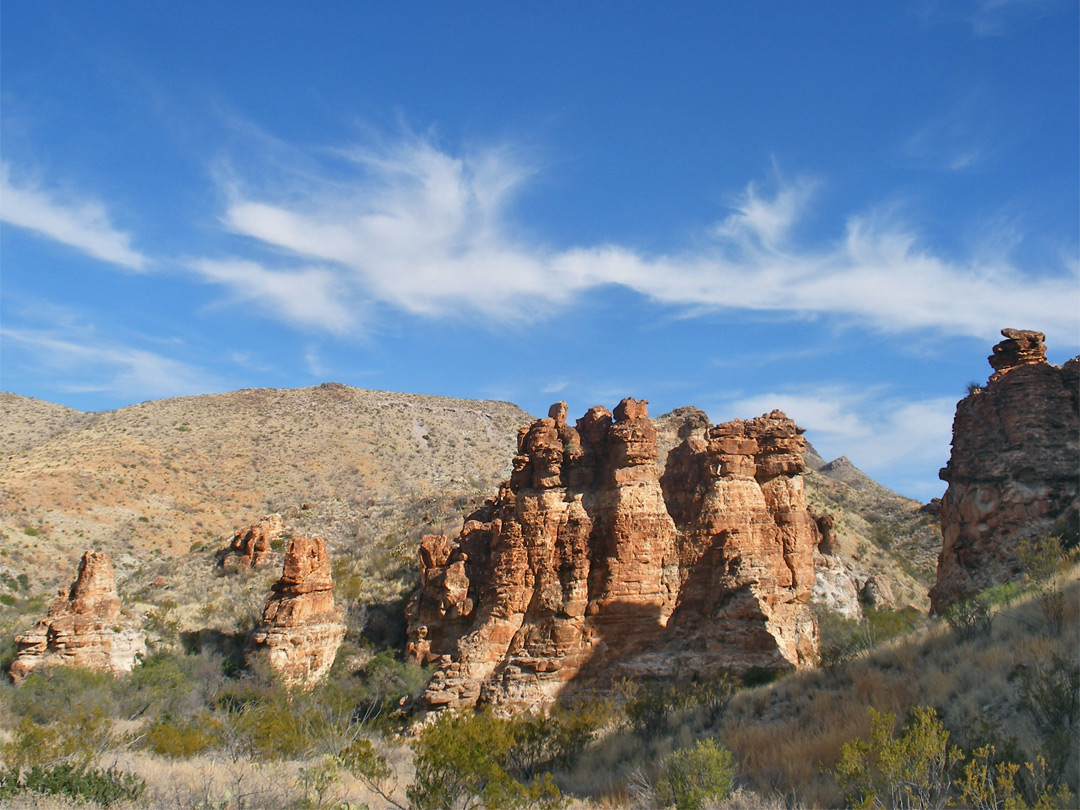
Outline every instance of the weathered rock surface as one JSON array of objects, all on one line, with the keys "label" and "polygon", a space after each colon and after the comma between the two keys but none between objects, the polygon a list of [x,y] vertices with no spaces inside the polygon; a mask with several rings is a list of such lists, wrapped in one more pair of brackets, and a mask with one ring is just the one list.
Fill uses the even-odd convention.
[{"label": "weathered rock surface", "polygon": [[138,656],[146,653],[145,639],[140,630],[122,613],[111,562],[105,554],[87,551],[81,559],[76,579],[68,590],[62,590],[49,607],[48,616],[25,634],[16,638],[17,656],[10,669],[11,675],[16,684],[21,683],[34,669],[58,665],[75,666],[118,673],[129,671],[134,667]]},{"label": "weathered rock surface", "polygon": [[680,445],[671,450],[663,478],[657,463],[657,435],[644,402],[625,398],[613,412],[594,406],[570,428],[564,402],[521,431],[512,474],[494,499],[468,517],[457,540],[427,535],[421,542],[421,581],[408,606],[410,656],[438,667],[423,697],[429,707],[491,703],[527,708],[546,704],[571,691],[601,685],[618,676],[685,676],[756,667],[787,669],[803,665],[816,650],[816,629],[806,604],[814,581],[813,556],[819,537],[802,494],[802,436],[794,424],[778,411],[758,419],[715,426],[690,424]]},{"label": "weathered rock surface", "polygon": [[998,583],[1014,580],[1022,573],[1015,549],[1019,541],[1060,531],[1075,542],[1078,524],[1078,472],[1080,465],[1078,402],[1080,395],[1080,358],[1074,358],[1059,368],[1046,362],[1043,333],[1003,328],[1004,341],[996,345],[989,360],[994,372],[985,388],[975,390],[958,403],[954,421],[951,459],[939,476],[949,484],[940,506],[943,546],[938,560],[937,579],[930,593],[933,611],[940,611],[954,601]]},{"label": "weathered rock surface", "polygon": [[249,657],[265,653],[270,664],[288,685],[310,685],[323,678],[331,667],[346,632],[343,609],[335,605],[329,553],[322,538],[316,536],[296,535],[288,542],[282,576],[273,586],[264,608],[262,619],[249,644]]},{"label": "weathered rock surface", "polygon": [[264,565],[271,561],[272,543],[280,538],[284,530],[284,522],[280,514],[273,514],[265,517],[245,529],[236,530],[227,553],[221,560],[221,566],[242,568]]}]

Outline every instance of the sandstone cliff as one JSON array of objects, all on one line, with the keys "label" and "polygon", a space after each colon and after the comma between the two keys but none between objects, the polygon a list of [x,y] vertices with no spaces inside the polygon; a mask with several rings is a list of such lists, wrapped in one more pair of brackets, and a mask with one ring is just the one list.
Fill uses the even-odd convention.
[{"label": "sandstone cliff", "polygon": [[264,609],[261,623],[253,635],[249,647],[249,657],[265,653],[272,668],[290,685],[315,683],[328,673],[346,632],[343,609],[335,605],[329,553],[321,537],[296,535],[290,541],[286,551],[282,577],[273,585]]},{"label": "sandstone cliff", "polygon": [[1058,367],[1047,363],[1043,333],[1003,328],[1005,340],[995,345],[989,361],[995,371],[984,388],[976,389],[958,403],[954,422],[951,458],[939,476],[949,484],[940,508],[943,543],[938,561],[937,580],[930,593],[933,611],[939,611],[954,601],[992,585],[1017,578],[1021,573],[1016,551],[1018,541],[1061,531],[1075,543],[1078,519],[1078,472],[1080,465],[1078,402],[1080,395],[1080,357]]},{"label": "sandstone cliff", "polygon": [[783,670],[803,665],[815,651],[816,629],[806,604],[814,581],[813,554],[820,536],[802,498],[802,432],[778,410],[758,419],[715,426],[688,421],[682,443],[671,451],[663,478],[657,463],[657,434],[644,402],[625,398],[613,412],[594,406],[570,428],[564,403],[556,403],[546,417],[521,430],[511,478],[483,508],[469,516],[457,540],[430,534],[421,541],[421,581],[408,606],[409,654],[438,668],[423,697],[429,707],[493,703],[526,708],[547,704],[569,691],[604,684],[619,676],[693,676],[723,668],[739,672],[757,666]]},{"label": "sandstone cliff", "polygon": [[16,684],[21,683],[35,668],[59,665],[67,665],[114,672],[126,672],[133,668],[138,656],[146,653],[144,635],[121,613],[121,603],[116,591],[114,572],[109,558],[104,554],[87,551],[82,558],[76,579],[69,589],[61,591],[49,607],[48,616],[25,634],[16,638],[17,656],[10,669],[11,675]]}]

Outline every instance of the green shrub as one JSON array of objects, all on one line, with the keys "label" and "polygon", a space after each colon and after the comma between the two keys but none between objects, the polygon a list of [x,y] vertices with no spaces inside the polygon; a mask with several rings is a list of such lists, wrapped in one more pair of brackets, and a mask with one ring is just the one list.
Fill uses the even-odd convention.
[{"label": "green shrub", "polygon": [[928,707],[915,707],[899,739],[894,734],[895,716],[887,712],[879,713],[871,707],[871,735],[869,740],[858,739],[844,744],[835,771],[838,783],[847,793],[847,800],[854,808],[879,808],[891,810],[902,808],[943,808],[948,798],[953,774],[961,757],[959,748],[948,746],[949,733],[938,719],[935,711]]},{"label": "green shrub", "polygon": [[48,724],[57,718],[98,711],[107,716],[114,713],[114,698],[113,691],[116,685],[112,676],[106,673],[71,666],[58,666],[34,670],[13,694],[10,703],[11,710],[17,717],[29,717],[39,724]]},{"label": "green shrub", "polygon": [[490,810],[509,810],[534,806],[553,807],[561,804],[561,795],[548,774],[525,783],[511,776],[511,751],[515,743],[515,727],[513,722],[495,717],[488,709],[477,713],[456,714],[445,711],[435,723],[426,727],[413,743],[415,778],[407,793],[410,803],[422,810],[457,810],[484,807]]},{"label": "green shrub", "polygon": [[146,785],[138,776],[113,769],[104,769],[68,764],[49,766],[34,765],[22,771],[15,769],[0,770],[0,798],[12,798],[21,793],[34,793],[48,795],[61,795],[78,801],[92,802],[104,807],[109,807],[118,802],[136,802],[145,794]]},{"label": "green shrub", "polygon": [[221,722],[208,713],[204,712],[194,717],[184,720],[166,716],[155,722],[148,728],[145,734],[146,747],[155,753],[169,758],[180,759],[187,759],[217,747],[223,742],[224,730]]},{"label": "green shrub", "polygon": [[1051,777],[1057,779],[1065,775],[1066,767],[1077,745],[1080,715],[1080,666],[1075,660],[1055,653],[1050,660],[1022,668],[1019,673],[1021,705],[1029,712],[1042,737],[1044,754]]},{"label": "green shrub", "polygon": [[666,807],[672,802],[678,810],[699,810],[709,804],[723,800],[731,790],[733,777],[733,759],[731,753],[711,739],[698,740],[694,747],[678,750],[665,757],[661,765],[661,775],[657,785],[657,791]]},{"label": "green shrub", "polygon": [[943,612],[944,618],[958,638],[962,640],[969,640],[989,634],[992,626],[992,616],[990,612],[989,601],[982,595],[958,600],[947,606]]},{"label": "green shrub", "polygon": [[118,744],[113,732],[113,721],[99,709],[86,709],[80,708],[50,723],[39,723],[31,717],[23,717],[14,729],[11,741],[0,745],[0,757],[10,766],[16,768],[27,766],[49,766],[62,763],[86,767],[98,756]]},{"label": "green shrub", "polygon": [[707,713],[709,722],[715,721],[739,687],[738,681],[723,672],[711,678],[681,682],[657,680],[643,681],[622,681],[618,689],[625,699],[623,710],[630,727],[636,734],[645,739],[653,739],[679,723],[689,712],[703,710]]},{"label": "green shrub", "polygon": [[1036,593],[1049,633],[1055,636],[1060,635],[1064,625],[1066,602],[1065,596],[1056,577],[1065,553],[1061,538],[1054,536],[1043,538],[1036,538],[1017,544],[1017,555],[1023,568],[1031,580],[1031,589]]},{"label": "green shrub", "polygon": [[954,785],[957,798],[953,806],[976,808],[980,810],[1065,810],[1071,807],[1072,794],[1066,785],[1055,786],[1048,784],[1045,775],[1045,762],[1040,759],[1034,764],[1029,762],[1021,766],[1012,762],[996,760],[993,745],[987,745],[974,751]]},{"label": "green shrub", "polygon": [[823,611],[817,615],[819,631],[819,660],[822,667],[837,666],[876,646],[912,630],[922,615],[910,606],[897,611],[885,608],[879,609],[867,608],[860,622],[830,611]]},{"label": "green shrub", "polygon": [[523,714],[515,716],[510,722],[513,742],[508,752],[508,769],[518,780],[527,780],[551,770],[570,767],[580,756],[586,748],[615,717],[615,707],[612,700],[591,698],[577,701],[566,706],[555,705],[545,714]]}]

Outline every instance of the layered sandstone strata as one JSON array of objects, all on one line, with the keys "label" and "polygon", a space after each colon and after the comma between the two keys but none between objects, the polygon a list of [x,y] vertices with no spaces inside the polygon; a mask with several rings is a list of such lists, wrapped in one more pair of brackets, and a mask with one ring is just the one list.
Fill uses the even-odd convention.
[{"label": "layered sandstone strata", "polygon": [[346,632],[343,609],[335,605],[329,555],[324,540],[316,536],[296,535],[288,542],[282,576],[273,586],[264,608],[262,619],[249,644],[249,657],[265,653],[271,667],[290,685],[310,685],[323,678],[331,667]]},{"label": "layered sandstone strata", "polygon": [[930,593],[933,611],[939,612],[953,602],[995,584],[1012,580],[1022,574],[1016,546],[1023,540],[1060,532],[1068,542],[1075,542],[1078,523],[1078,475],[1080,468],[1078,401],[1080,397],[1080,358],[1074,358],[1061,367],[1047,363],[1043,333],[1003,328],[1005,340],[995,345],[989,363],[995,371],[984,388],[976,389],[958,403],[953,426],[952,455],[939,476],[949,484],[940,506],[943,547],[939,556],[936,583]]},{"label": "layered sandstone strata", "polygon": [[802,665],[814,653],[816,632],[806,604],[814,581],[813,554],[819,535],[802,497],[802,433],[779,411],[752,421],[715,426],[688,424],[683,443],[671,451],[663,479],[657,463],[657,436],[644,402],[625,398],[613,412],[594,406],[572,428],[566,422],[566,403],[556,403],[547,416],[522,429],[512,475],[493,500],[468,517],[457,540],[427,535],[421,542],[421,583],[408,605],[409,653],[418,661],[438,667],[423,697],[429,707],[494,703],[517,707],[543,706],[570,690],[603,684],[618,676],[688,676],[755,667],[790,668]]},{"label": "layered sandstone strata", "polygon": [[17,656],[9,671],[16,684],[21,683],[33,669],[57,665],[75,666],[118,673],[130,671],[140,656],[146,653],[145,639],[141,631],[122,613],[111,562],[105,554],[87,551],[81,559],[76,579],[69,589],[61,591],[49,608],[47,617],[25,634],[16,638]]},{"label": "layered sandstone strata", "polygon": [[264,565],[271,561],[272,544],[281,537],[285,527],[281,515],[273,514],[265,517],[249,527],[236,530],[228,550],[220,562],[223,567],[245,568]]}]

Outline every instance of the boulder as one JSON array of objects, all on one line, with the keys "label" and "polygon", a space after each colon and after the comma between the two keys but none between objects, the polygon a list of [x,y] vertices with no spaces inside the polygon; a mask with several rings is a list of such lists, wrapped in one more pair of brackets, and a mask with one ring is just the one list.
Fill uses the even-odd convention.
[{"label": "boulder", "polygon": [[268,564],[271,560],[273,542],[281,537],[285,527],[281,514],[272,514],[245,528],[236,530],[229,548],[219,563],[224,567],[248,568]]},{"label": "boulder", "polygon": [[130,671],[142,655],[146,654],[145,637],[132,620],[123,613],[116,589],[113,566],[107,555],[87,550],[81,559],[76,579],[67,590],[61,590],[49,607],[47,617],[26,633],[16,638],[17,656],[10,669],[11,677],[19,685],[34,669],[60,665],[74,666],[117,673]]}]

